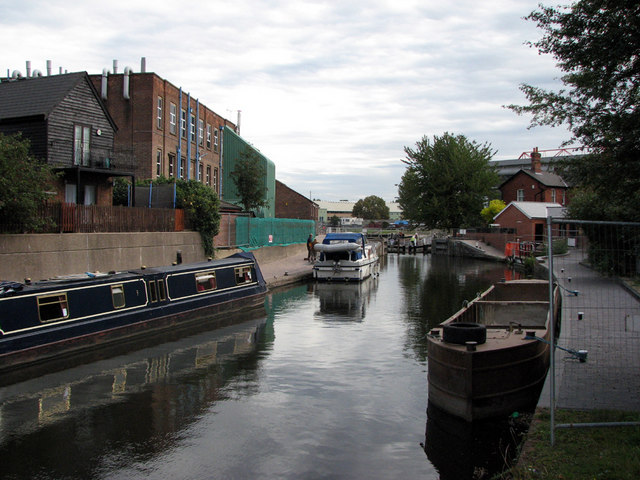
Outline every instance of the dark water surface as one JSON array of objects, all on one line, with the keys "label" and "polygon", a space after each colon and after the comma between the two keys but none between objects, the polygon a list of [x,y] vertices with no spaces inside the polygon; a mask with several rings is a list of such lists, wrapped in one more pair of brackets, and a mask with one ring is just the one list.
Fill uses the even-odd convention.
[{"label": "dark water surface", "polygon": [[[447,467],[462,462],[460,449],[469,449],[475,433],[458,445],[448,437],[452,429],[462,435],[463,428],[443,422],[427,427],[427,385],[426,332],[460,308],[461,304],[505,276],[503,265],[444,257],[388,255],[379,277],[358,285],[304,284],[269,294],[263,311],[234,326],[197,334],[154,347],[87,364],[0,388],[0,478],[73,479],[240,479],[267,478],[290,479],[368,479],[411,478],[432,479],[447,477]],[[465,472],[478,471],[472,463]]]}]

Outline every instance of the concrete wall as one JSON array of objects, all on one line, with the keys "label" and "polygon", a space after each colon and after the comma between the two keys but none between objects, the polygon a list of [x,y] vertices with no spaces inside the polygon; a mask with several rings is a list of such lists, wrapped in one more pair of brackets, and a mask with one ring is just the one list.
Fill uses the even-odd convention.
[{"label": "concrete wall", "polygon": [[138,268],[143,265],[150,267],[170,264],[177,260],[177,252],[181,252],[183,263],[189,263],[204,260],[205,256],[202,248],[200,236],[197,232],[173,232],[153,233],[143,232],[138,233],[47,234],[23,235],[0,235],[0,280],[22,281],[26,277],[36,280],[55,276],[95,271],[106,271]]}]

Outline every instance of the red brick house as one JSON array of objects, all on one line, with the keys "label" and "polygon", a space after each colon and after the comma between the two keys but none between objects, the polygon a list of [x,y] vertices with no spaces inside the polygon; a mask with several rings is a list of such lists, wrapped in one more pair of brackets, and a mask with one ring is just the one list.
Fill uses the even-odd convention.
[{"label": "red brick house", "polygon": [[311,220],[318,221],[319,208],[317,204],[308,198],[293,190],[280,181],[276,180],[276,195],[275,218],[285,218]]},{"label": "red brick house", "polygon": [[569,187],[563,179],[558,175],[541,169],[541,155],[536,147],[531,155],[531,170],[522,169],[510,177],[499,186],[502,196],[503,201],[508,204],[511,202],[538,202],[557,203],[563,206],[567,206],[568,202],[567,192]]},{"label": "red brick house", "polygon": [[[559,203],[540,202],[519,202],[515,201],[508,204],[506,208],[496,215],[493,220],[493,224],[497,224],[502,228],[508,228],[516,230],[516,236],[519,241],[531,241],[537,243],[542,242],[544,238],[547,218],[548,214],[548,208],[558,209],[563,207]],[[557,210],[554,210],[554,217],[557,217]],[[554,231],[552,235],[557,235],[558,231]]]}]

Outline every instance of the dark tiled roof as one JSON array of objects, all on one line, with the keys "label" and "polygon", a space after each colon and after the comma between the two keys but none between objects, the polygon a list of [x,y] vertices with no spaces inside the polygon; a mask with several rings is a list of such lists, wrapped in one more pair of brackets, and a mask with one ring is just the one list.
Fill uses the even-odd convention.
[{"label": "dark tiled roof", "polygon": [[38,116],[42,115],[46,118],[55,108],[81,80],[87,76],[85,71],[76,73],[9,80],[3,79],[0,83],[0,120]]},{"label": "dark tiled roof", "polygon": [[553,173],[544,171],[536,173],[536,172],[529,170],[525,170],[521,170],[526,174],[535,179],[542,184],[548,187],[560,187],[567,188],[568,186],[564,180],[560,176]]}]

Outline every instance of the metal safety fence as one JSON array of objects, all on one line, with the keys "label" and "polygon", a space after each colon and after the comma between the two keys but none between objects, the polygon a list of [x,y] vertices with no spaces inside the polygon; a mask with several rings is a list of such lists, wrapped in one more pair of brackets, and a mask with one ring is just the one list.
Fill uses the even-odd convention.
[{"label": "metal safety fence", "polygon": [[[556,408],[584,410],[596,409],[639,412],[640,406],[640,223],[578,221],[555,218],[549,213],[545,240],[550,281],[557,281],[562,293],[562,320],[560,332],[552,332],[557,344],[552,351],[548,385],[551,417],[551,444],[555,442],[554,429],[573,427],[601,427],[623,424],[556,424],[554,412]],[[636,426],[638,422],[624,422]]]}]

